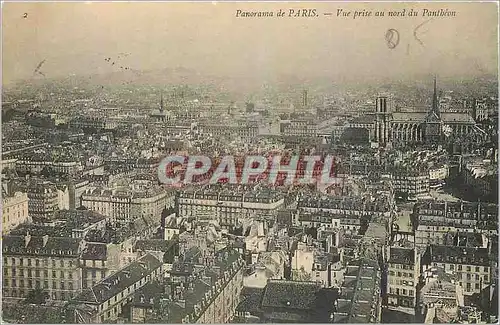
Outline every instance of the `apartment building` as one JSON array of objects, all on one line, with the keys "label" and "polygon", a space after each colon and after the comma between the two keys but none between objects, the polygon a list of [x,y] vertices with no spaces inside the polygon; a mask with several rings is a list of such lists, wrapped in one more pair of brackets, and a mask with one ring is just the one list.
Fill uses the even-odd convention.
[{"label": "apartment building", "polygon": [[11,230],[23,223],[29,220],[28,211],[28,201],[29,201],[27,193],[19,192],[15,192],[10,195],[5,191],[2,196],[2,234],[7,234]]},{"label": "apartment building", "polygon": [[40,236],[33,236],[29,234],[23,235],[10,235],[4,236],[2,241],[3,259],[3,298],[21,299],[26,296],[30,290],[41,289],[48,293],[52,300],[66,300],[72,297],[81,289],[82,277],[81,270],[79,266],[79,258],[83,245],[83,240],[79,238]]},{"label": "apartment building", "polygon": [[428,169],[413,169],[409,168],[411,169],[392,171],[392,178],[393,188],[395,192],[406,193],[410,197],[415,197],[421,195],[428,194],[430,189],[430,175]]},{"label": "apartment building", "polygon": [[67,308],[72,316],[71,323],[110,323],[126,317],[123,313],[123,309],[125,305],[133,301],[133,297],[135,292],[151,281],[159,278],[163,276],[163,263],[151,254],[146,254],[119,271],[107,277],[91,288],[86,289],[80,294],[70,301]]},{"label": "apartment building", "polygon": [[390,201],[386,197],[381,195],[372,200],[368,200],[362,197],[352,196],[315,196],[299,197],[298,200],[297,207],[309,212],[323,211],[335,214],[343,214],[355,216],[371,215],[380,216],[389,216],[390,207]]},{"label": "apartment building", "polygon": [[[240,295],[243,285],[244,262],[241,258],[241,254],[237,250],[230,248],[226,248],[213,254],[203,265],[186,256],[175,262],[168,281],[161,284],[153,284],[136,293],[134,302],[132,304],[130,319],[134,322],[161,323],[226,323],[230,322],[239,303]],[[158,293],[154,296],[150,294],[154,289]],[[188,261],[194,261],[194,265]],[[178,276],[182,273],[186,276]]]},{"label": "apartment building", "polygon": [[81,196],[81,204],[85,207],[109,217],[114,221],[120,223],[130,223],[135,219],[141,217],[146,217],[155,221],[159,224],[163,209],[174,206],[175,193],[158,186],[140,186],[142,187],[118,188],[112,188],[93,187],[88,189]]},{"label": "apartment building", "polygon": [[476,232],[488,235],[494,235],[498,234],[498,209],[495,204],[491,204],[479,202],[458,202],[436,201],[423,201],[415,204],[413,210],[413,218],[416,229],[415,232],[415,242],[417,246],[425,247],[430,244],[441,245],[445,245],[448,237],[460,232]]},{"label": "apartment building", "polygon": [[416,251],[412,248],[394,247],[390,247],[389,252],[387,276],[387,304],[395,306],[412,307],[412,308],[416,306],[417,285],[419,280],[420,270],[420,257]]},{"label": "apartment building", "polygon": [[282,120],[280,124],[280,131],[281,135],[286,136],[313,137],[316,137],[318,134],[318,125],[314,119],[303,118],[303,119]]},{"label": "apartment building", "polygon": [[236,187],[232,188],[224,188],[216,186],[213,187],[207,186],[203,188],[189,188],[180,192],[178,197],[179,213],[179,217],[203,217],[211,219],[218,219],[221,227],[227,228],[239,225],[242,218],[253,216],[271,216],[277,213],[278,209],[284,204],[284,196],[279,192],[268,189],[245,189]]},{"label": "apartment building", "polygon": [[28,205],[28,212],[33,221],[44,220],[49,220],[53,219],[55,211],[59,210],[59,201],[61,196],[58,192],[58,189],[55,184],[47,181],[40,181],[26,184],[25,189],[29,198]]},{"label": "apartment building", "polygon": [[433,268],[441,268],[451,273],[456,273],[459,285],[463,288],[465,296],[479,293],[491,283],[491,273],[490,260],[487,248],[462,247],[437,245],[430,245],[427,249],[422,258],[422,266],[424,281],[432,272]]},{"label": "apartment building", "polygon": [[335,213],[327,211],[319,211],[311,212],[304,208],[300,208],[294,216],[294,226],[313,227],[321,227],[325,229],[342,229],[349,233],[358,234],[362,224],[361,215],[350,214],[346,211],[343,213]]}]

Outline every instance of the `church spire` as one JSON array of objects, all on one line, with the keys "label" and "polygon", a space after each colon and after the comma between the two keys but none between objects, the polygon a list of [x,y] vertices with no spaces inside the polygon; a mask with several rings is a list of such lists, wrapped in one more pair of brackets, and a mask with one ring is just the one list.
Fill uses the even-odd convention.
[{"label": "church spire", "polygon": [[434,87],[433,94],[432,111],[438,116],[440,116],[439,105],[438,100],[437,87],[436,76],[434,76]]},{"label": "church spire", "polygon": [[160,112],[163,112],[164,110],[163,95],[163,93],[161,93],[160,104]]}]

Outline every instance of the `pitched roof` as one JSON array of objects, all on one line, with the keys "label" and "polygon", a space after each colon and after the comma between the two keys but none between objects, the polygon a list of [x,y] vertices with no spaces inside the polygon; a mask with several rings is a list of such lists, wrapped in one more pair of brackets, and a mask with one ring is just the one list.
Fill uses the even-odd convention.
[{"label": "pitched roof", "polygon": [[263,308],[282,308],[291,309],[312,310],[314,307],[314,303],[316,299],[316,294],[320,287],[316,282],[304,282],[281,280],[269,280],[264,290],[261,304]]},{"label": "pitched roof", "polygon": [[8,255],[46,256],[54,256],[77,257],[79,256],[79,245],[82,240],[77,238],[57,237],[46,237],[46,241],[44,246],[44,236],[30,236],[28,243],[25,236],[10,236],[8,235],[3,237],[2,242],[2,246],[3,254]]},{"label": "pitched roof", "polygon": [[90,303],[96,303],[100,304],[110,299],[159,268],[163,264],[157,258],[150,254],[146,254],[138,260],[133,262],[124,268],[113,274],[89,289],[83,291],[82,294],[75,298],[74,301],[78,301]]},{"label": "pitched roof", "polygon": [[449,112],[444,112],[442,113],[441,114],[441,120],[445,123],[458,123],[475,124],[475,122],[471,115],[465,113]]},{"label": "pitched roof", "polygon": [[483,266],[489,266],[489,256],[487,248],[461,247],[454,246],[432,245],[427,249],[427,255],[430,262],[456,264],[472,265]]}]

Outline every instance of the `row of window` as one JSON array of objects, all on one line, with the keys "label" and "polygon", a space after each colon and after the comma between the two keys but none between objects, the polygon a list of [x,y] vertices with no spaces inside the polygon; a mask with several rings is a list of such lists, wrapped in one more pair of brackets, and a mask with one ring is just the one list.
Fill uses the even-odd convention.
[{"label": "row of window", "polygon": [[[476,266],[475,265],[474,270],[476,273],[480,273],[482,268],[484,273],[489,273],[489,267],[485,266],[481,268],[480,266]],[[468,265],[466,266],[465,267],[465,271],[468,272],[472,272],[472,266]],[[448,266],[449,270],[455,271],[455,264],[449,264]],[[458,264],[456,268],[457,271],[461,271],[463,270],[463,266],[462,264]],[[438,263],[433,263],[433,266],[437,267],[438,265]]]},{"label": "row of window", "polygon": [[403,265],[395,263],[391,263],[390,262],[389,267],[397,269],[412,270],[414,269],[413,265],[409,265],[403,264]]},{"label": "row of window", "polygon": [[[26,266],[34,266],[38,267],[42,265],[42,263],[44,267],[49,265],[49,258],[45,259],[25,258],[22,257],[18,258],[13,257],[9,259],[8,257],[4,257],[4,265],[15,265],[24,266],[26,259]],[[51,260],[52,267],[56,267],[57,265],[58,264],[60,268],[61,267],[73,267],[73,261],[71,260],[65,262],[64,260],[60,259],[58,263],[57,262],[55,258]]]},{"label": "row of window", "polygon": [[[36,280],[34,281],[30,279],[27,280],[23,279],[18,280],[14,279],[10,280],[5,278],[4,277],[3,282],[4,287],[21,288],[27,287],[28,289],[41,288],[43,284],[43,289],[49,289],[49,285],[52,290],[71,290],[78,289],[78,282],[66,281],[50,281],[46,280],[44,281]],[[59,286],[57,285],[59,282]]]},{"label": "row of window", "polygon": [[[33,277],[37,278],[41,277],[42,273],[44,278],[48,278],[49,277],[49,273],[47,269],[43,270],[37,269],[31,270],[33,269],[26,269],[26,273],[24,269],[20,269],[12,268],[10,273],[8,268],[4,268],[4,276],[9,276],[16,277],[16,276],[32,278]],[[66,271],[66,272],[61,270],[60,272],[59,270],[59,278],[65,279],[65,274],[67,274],[67,279],[72,279],[73,277],[73,271]],[[58,278],[57,276],[57,272],[56,270],[52,270],[52,278]]]},{"label": "row of window", "polygon": [[414,287],[414,282],[412,281],[396,279],[390,279],[389,283],[393,285],[406,286]]},{"label": "row of window", "polygon": [[413,278],[414,276],[415,275],[411,273],[401,272],[398,271],[398,272],[391,271],[389,272],[390,276],[394,276],[408,278]]},{"label": "row of window", "polygon": [[394,288],[390,287],[389,289],[389,293],[392,294],[407,296],[413,297],[414,295],[414,290],[412,289],[404,289]]},{"label": "row of window", "polygon": [[[21,298],[28,294],[30,290],[20,289],[19,290],[14,288],[10,290],[4,287],[3,290],[3,294],[4,296],[17,297]],[[53,300],[67,300],[71,299],[76,292],[68,292],[60,291],[54,292],[54,291],[50,293],[50,295]]]}]

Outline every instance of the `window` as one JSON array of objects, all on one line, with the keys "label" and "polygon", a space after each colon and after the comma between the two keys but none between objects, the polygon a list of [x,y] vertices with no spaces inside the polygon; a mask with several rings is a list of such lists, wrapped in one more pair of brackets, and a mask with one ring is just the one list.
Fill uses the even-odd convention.
[{"label": "window", "polygon": [[13,259],[12,257],[11,262],[12,260],[12,265],[13,265],[17,264],[14,262],[16,262],[14,257]]},{"label": "window", "polygon": [[469,292],[471,291],[471,283],[466,283],[466,291]]},{"label": "window", "polygon": [[55,267],[56,267],[56,262],[54,258],[52,261],[52,266]]},{"label": "window", "polygon": [[23,266],[23,258],[20,258],[19,261],[21,266]]},{"label": "window", "polygon": [[31,264],[31,260],[32,259],[28,258],[28,266],[29,266],[33,265]]},{"label": "window", "polygon": [[479,274],[476,274],[475,277],[476,280],[479,280],[480,279]]},{"label": "window", "polygon": [[44,282],[44,288],[47,289],[48,289],[48,282],[46,279]]},{"label": "window", "polygon": [[54,281],[52,281],[52,289],[56,289],[56,282]]},{"label": "window", "polygon": [[92,270],[92,278],[95,279],[96,277],[96,270]]},{"label": "window", "polygon": [[480,272],[480,267],[478,266],[476,266],[475,269],[476,272]]},{"label": "window", "polygon": [[64,279],[64,271],[60,271],[60,278],[63,279]]},{"label": "window", "polygon": [[60,267],[64,267],[64,261],[62,260],[60,260]]},{"label": "window", "polygon": [[40,266],[39,259],[36,259],[35,262],[35,264],[37,267]]},{"label": "window", "polygon": [[16,276],[16,268],[12,268],[12,276]]},{"label": "window", "polygon": [[471,266],[467,266],[466,268],[467,272],[470,272],[471,270]]},{"label": "window", "polygon": [[61,281],[60,286],[61,290],[65,290],[65,285],[64,281]]},{"label": "window", "polygon": [[488,272],[488,267],[484,267],[484,272]]},{"label": "window", "polygon": [[481,289],[479,287],[479,283],[475,283],[475,288],[476,290]]},{"label": "window", "polygon": [[52,272],[52,278],[56,278],[57,277],[56,272],[54,269]]},{"label": "window", "polygon": [[32,280],[28,280],[28,288],[32,288],[33,286]]},{"label": "window", "polygon": [[35,277],[40,277],[40,271],[41,270],[37,269],[35,271]]},{"label": "window", "polygon": [[44,270],[44,277],[48,278],[48,270]]},{"label": "window", "polygon": [[68,282],[68,290],[73,290],[73,283],[72,282]]},{"label": "window", "polygon": [[458,265],[458,271],[462,271],[462,265]]},{"label": "window", "polygon": [[12,279],[12,287],[16,287],[17,286],[16,279]]},{"label": "window", "polygon": [[488,280],[488,275],[484,275],[484,281],[487,282]]},{"label": "window", "polygon": [[73,278],[73,274],[72,271],[69,271],[68,274],[68,278],[71,279]]},{"label": "window", "polygon": [[28,277],[30,277],[31,279],[32,275],[32,270],[30,269],[28,269],[27,273],[28,271]]}]

